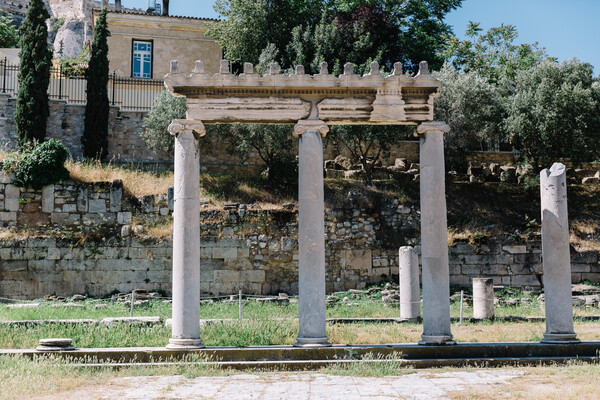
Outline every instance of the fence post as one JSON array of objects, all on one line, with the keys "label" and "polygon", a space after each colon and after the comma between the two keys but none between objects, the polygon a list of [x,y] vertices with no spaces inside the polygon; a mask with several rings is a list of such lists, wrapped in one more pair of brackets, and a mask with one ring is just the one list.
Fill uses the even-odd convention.
[{"label": "fence post", "polygon": [[113,71],[112,78],[112,104],[114,107],[115,103],[115,85],[116,71]]},{"label": "fence post", "polygon": [[6,93],[6,83],[7,65],[7,57],[4,58],[3,67],[3,80],[2,93]]},{"label": "fence post", "polygon": [[59,63],[59,89],[58,98],[59,100],[62,99],[62,64]]}]

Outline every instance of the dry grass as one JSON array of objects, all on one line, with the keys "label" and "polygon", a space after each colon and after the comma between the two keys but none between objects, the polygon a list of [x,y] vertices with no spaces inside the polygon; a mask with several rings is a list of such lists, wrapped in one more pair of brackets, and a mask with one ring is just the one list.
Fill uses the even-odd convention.
[{"label": "dry grass", "polygon": [[564,366],[532,367],[518,369],[525,372],[524,376],[512,378],[509,383],[496,385],[468,385],[461,391],[446,393],[451,400],[485,399],[490,400],[518,399],[537,400],[595,400],[599,399],[598,384],[600,380],[600,369],[598,365],[574,363]]},{"label": "dry grass", "polygon": [[149,172],[120,168],[110,164],[90,163],[85,163],[68,161],[65,166],[69,171],[71,179],[78,180],[84,182],[104,182],[119,179],[123,180],[123,186],[125,191],[133,196],[138,197],[154,194],[163,194],[167,193],[168,187],[173,186],[174,176],[172,172],[168,172],[163,174],[157,174]]},{"label": "dry grass", "polygon": [[[417,343],[423,331],[422,325],[370,324],[361,324],[343,325],[328,325],[327,334],[333,344],[374,344],[397,343]],[[479,323],[475,324],[452,325],[451,330],[455,340],[461,342],[535,342],[541,339],[545,330],[545,323]],[[595,323],[575,322],[575,330],[581,341],[600,340],[600,331]]]},{"label": "dry grass", "polygon": [[600,225],[597,221],[581,220],[574,221],[570,221],[570,243],[579,251],[600,251]]}]

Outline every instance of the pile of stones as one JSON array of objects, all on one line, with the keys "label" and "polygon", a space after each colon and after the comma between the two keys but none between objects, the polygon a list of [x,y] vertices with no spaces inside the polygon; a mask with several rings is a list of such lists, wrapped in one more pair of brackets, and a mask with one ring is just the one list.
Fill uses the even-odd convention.
[{"label": "pile of stones", "polygon": [[[374,174],[373,179],[388,179],[393,178],[399,180],[412,180],[419,181],[420,166],[416,163],[408,163],[406,158],[396,158],[393,166],[384,167],[381,161],[377,161],[374,166]],[[342,179],[356,179],[354,180],[364,179],[365,173],[363,165],[359,163],[355,165],[349,158],[342,156],[337,156],[334,160],[325,160],[325,175],[327,178]]]},{"label": "pile of stones", "polygon": [[[518,165],[517,167],[509,165],[504,166],[497,163],[482,163],[473,161],[475,162],[470,162],[467,171],[467,176],[462,178],[472,183],[496,182],[515,183],[520,183],[527,177],[532,177],[537,174],[531,166],[527,165]],[[454,174],[460,181],[460,178],[456,172]]]}]

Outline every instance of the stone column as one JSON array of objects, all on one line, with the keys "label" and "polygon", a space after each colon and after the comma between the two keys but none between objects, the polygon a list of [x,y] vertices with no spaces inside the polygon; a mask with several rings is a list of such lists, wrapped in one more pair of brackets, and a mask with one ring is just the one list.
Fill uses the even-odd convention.
[{"label": "stone column", "polygon": [[430,345],[454,344],[450,329],[449,272],[447,234],[447,218],[445,194],[445,174],[443,134],[449,130],[448,125],[442,122],[426,122],[418,125],[417,132],[420,136],[420,185],[422,269],[423,303],[423,333],[419,344]]},{"label": "stone column", "polygon": [[473,278],[472,282],[473,288],[473,319],[489,319],[494,318],[494,303],[493,278]]},{"label": "stone column", "polygon": [[204,126],[199,122],[180,120],[174,120],[169,127],[169,132],[175,136],[175,157],[173,246],[172,323],[172,336],[166,348],[187,349],[204,348],[199,335],[200,273],[200,242],[199,199],[200,195],[199,180],[199,158],[198,137],[205,134]]},{"label": "stone column", "polygon": [[569,247],[569,234],[566,177],[565,165],[555,162],[550,169],[544,169],[540,174],[542,237],[543,278],[545,297],[546,331],[541,342],[546,343],[575,343],[579,342],[574,331],[572,301],[570,252]]},{"label": "stone column", "polygon": [[420,315],[420,296],[419,273],[419,264],[418,257],[413,247],[407,246],[399,248],[399,277],[400,299],[400,318],[413,321],[419,320]]},{"label": "stone column", "polygon": [[299,137],[299,177],[298,196],[299,218],[299,232],[298,236],[299,246],[299,331],[295,347],[314,347],[331,346],[326,335],[326,310],[324,204],[323,169],[323,153],[322,138],[328,131],[328,126],[321,120],[301,120],[294,128],[294,136]]}]

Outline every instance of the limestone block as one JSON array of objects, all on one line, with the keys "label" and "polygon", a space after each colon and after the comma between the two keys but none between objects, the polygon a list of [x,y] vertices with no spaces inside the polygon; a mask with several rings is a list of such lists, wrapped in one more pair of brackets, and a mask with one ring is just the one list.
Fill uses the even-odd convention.
[{"label": "limestone block", "polygon": [[238,271],[224,270],[217,270],[215,271],[214,272],[214,282],[221,283],[236,283],[240,281],[240,272]]},{"label": "limestone block", "polygon": [[571,261],[573,262],[592,263],[597,263],[598,261],[598,253],[589,251],[587,252],[581,252],[573,253],[571,257]]},{"label": "limestone block", "polygon": [[[23,260],[11,260],[7,258],[1,257],[0,258],[0,259],[5,260],[7,260],[2,262],[2,273],[9,272],[27,271],[27,261]],[[7,254],[0,251],[0,255]],[[2,249],[0,250],[4,250],[6,249]],[[3,277],[3,279],[7,279],[5,278]]]},{"label": "limestone block", "polygon": [[114,180],[110,188],[110,212],[117,212],[121,210],[121,204],[123,193],[123,184],[121,180]]},{"label": "limestone block", "polygon": [[125,224],[131,224],[132,218],[132,212],[118,212],[117,215],[117,223],[122,225]]},{"label": "limestone block", "polygon": [[252,262],[247,258],[239,258],[235,259],[225,259],[224,262],[224,266],[228,269],[241,271],[242,270],[250,270],[254,267],[253,266]]},{"label": "limestone block", "polygon": [[237,258],[239,259],[244,258],[248,258],[250,254],[249,255],[249,251],[250,249],[246,247],[242,248],[238,248],[237,251]]},{"label": "limestone block", "polygon": [[53,272],[55,269],[55,261],[53,260],[29,260],[28,263],[28,269],[33,272],[42,273],[46,273]]},{"label": "limestone block", "polygon": [[5,187],[5,210],[12,212],[17,212],[19,209],[20,188],[17,187],[11,184],[7,184]]},{"label": "limestone block", "polygon": [[516,275],[511,277],[511,285],[514,287],[518,287],[516,288],[527,286],[537,287],[541,286],[541,284],[538,278],[534,275]]},{"label": "limestone block", "polygon": [[61,254],[60,249],[59,249],[55,247],[49,247],[47,251],[47,253],[46,258],[49,260],[58,260],[61,258]]},{"label": "limestone block", "polygon": [[11,176],[7,174],[2,171],[0,171],[0,184],[8,184],[12,181]]},{"label": "limestone block", "polygon": [[222,247],[214,247],[213,250],[213,254],[212,258],[218,259],[237,258],[237,248],[235,247],[230,248]]},{"label": "limestone block", "polygon": [[203,282],[214,282],[215,278],[215,271],[211,268],[206,267],[206,266],[201,263],[200,270],[200,281]]},{"label": "limestone block", "polygon": [[82,185],[77,188],[76,209],[79,212],[88,212],[88,187],[83,185]]},{"label": "limestone block", "polygon": [[172,186],[170,186],[167,191],[167,200],[168,206],[170,210],[173,210],[174,206],[174,187]]},{"label": "limestone block", "polygon": [[261,283],[265,281],[265,272],[261,270],[245,270],[240,272],[240,279],[242,282],[246,282]]},{"label": "limestone block", "polygon": [[590,264],[580,263],[571,263],[571,272],[574,273],[587,273],[591,271],[591,267]]},{"label": "limestone block", "polygon": [[482,266],[486,264],[482,264],[468,265],[466,264],[461,267],[461,270],[462,274],[470,276],[478,276],[482,274]]},{"label": "limestone block", "polygon": [[62,207],[62,212],[67,213],[75,212],[79,210],[77,210],[77,205],[75,204],[64,204]]},{"label": "limestone block", "polygon": [[111,224],[115,222],[117,217],[116,213],[105,212],[100,214],[94,214],[90,213],[86,214],[83,214],[82,219],[83,224]]},{"label": "limestone block", "polygon": [[526,253],[527,249],[525,245],[506,245],[502,247],[502,251],[512,254],[519,254]]},{"label": "limestone block", "polygon": [[372,257],[370,249],[356,249],[354,250],[346,250],[340,252],[340,265],[344,266],[347,269],[352,269],[360,271],[364,271],[370,275],[372,267]]},{"label": "limestone block", "polygon": [[49,186],[45,186],[42,190],[42,212],[49,213],[53,212],[54,208],[54,195],[55,191],[54,189],[54,185],[47,185]]},{"label": "limestone block", "polygon": [[73,213],[51,213],[51,223],[61,225],[76,225],[80,223],[81,219],[81,215]]},{"label": "limestone block", "polygon": [[15,212],[8,212],[0,211],[0,221],[16,221],[17,219],[17,213]]},{"label": "limestone block", "polygon": [[213,257],[214,248],[212,247],[201,247],[200,250],[200,258],[203,259],[212,259]]},{"label": "limestone block", "polygon": [[104,213],[107,211],[106,202],[104,199],[91,199],[93,200],[89,200],[88,212],[91,213]]}]

